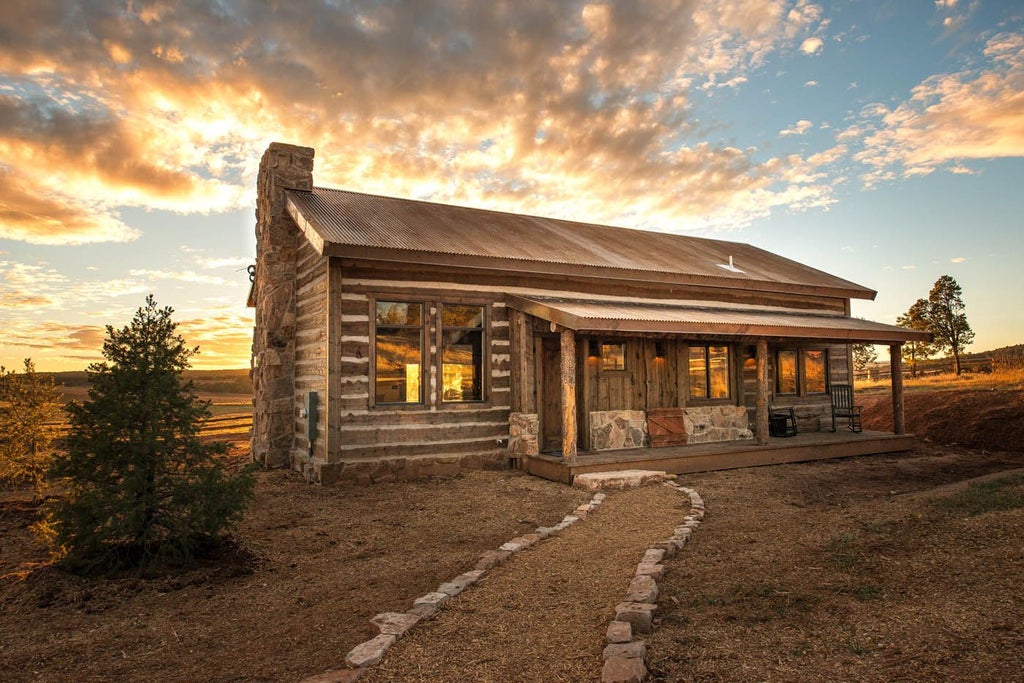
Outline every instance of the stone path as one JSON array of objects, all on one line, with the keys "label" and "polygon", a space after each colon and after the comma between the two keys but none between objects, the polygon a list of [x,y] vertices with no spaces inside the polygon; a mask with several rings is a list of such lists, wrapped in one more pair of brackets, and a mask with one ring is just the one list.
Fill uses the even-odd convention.
[{"label": "stone path", "polygon": [[[346,667],[308,679],[303,683],[328,683],[421,680],[567,681],[598,680],[608,683],[643,680],[646,676],[644,635],[651,631],[658,596],[657,583],[664,571],[662,560],[681,550],[705,513],[698,493],[671,483],[606,493],[601,491],[553,527],[542,527],[484,553],[475,567],[416,600],[406,613],[383,613],[372,620],[381,634],[353,648],[345,657]],[[633,484],[657,482],[667,477],[643,473],[609,473],[576,482],[585,488],[621,488]]]}]

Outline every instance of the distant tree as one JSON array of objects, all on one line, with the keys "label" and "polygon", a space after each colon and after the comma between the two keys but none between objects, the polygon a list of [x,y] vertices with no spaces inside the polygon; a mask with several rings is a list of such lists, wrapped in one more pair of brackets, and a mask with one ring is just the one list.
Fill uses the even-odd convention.
[{"label": "distant tree", "polygon": [[189,349],[171,319],[172,308],[159,308],[151,295],[129,325],[117,331],[109,325],[103,347],[104,362],[89,366],[89,399],[82,404],[70,404],[71,427],[66,453],[55,456],[51,474],[62,479],[66,494],[51,502],[42,530],[47,533],[57,555],[68,568],[81,573],[131,567],[144,568],[156,560],[184,564],[193,559],[198,551],[219,541],[230,524],[238,519],[252,495],[254,482],[251,469],[231,476],[218,456],[225,454],[226,444],[200,442],[199,432],[210,415],[208,403],[198,400],[192,384],[181,377],[198,348]]},{"label": "distant tree", "polygon": [[[924,299],[918,299],[908,310],[905,314],[897,317],[897,326],[920,331],[930,331],[929,312],[929,302]],[[902,357],[909,363],[912,377],[916,378],[918,374],[917,369],[918,362],[925,360],[935,353],[934,345],[923,341],[910,341],[902,346]]]},{"label": "distant tree", "polygon": [[31,359],[24,359],[24,373],[19,374],[0,366],[0,481],[15,485],[26,483],[33,485],[37,493],[41,490],[52,455],[51,445],[56,434],[55,422],[62,418],[62,396],[56,387],[52,377],[38,374]]},{"label": "distant tree", "polygon": [[967,320],[960,286],[951,276],[943,275],[935,283],[929,295],[927,316],[929,327],[934,336],[934,346],[939,351],[947,351],[953,356],[956,376],[961,375],[961,366],[960,357],[962,352],[973,340],[975,336]]},{"label": "distant tree", "polygon": [[853,363],[855,371],[860,372],[866,371],[869,366],[877,361],[878,355],[875,345],[864,343],[852,344]]}]

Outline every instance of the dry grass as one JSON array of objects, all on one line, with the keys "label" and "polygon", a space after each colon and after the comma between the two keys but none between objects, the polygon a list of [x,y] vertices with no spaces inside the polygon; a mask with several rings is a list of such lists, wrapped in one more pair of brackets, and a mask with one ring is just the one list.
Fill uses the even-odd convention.
[{"label": "dry grass", "polygon": [[663,593],[669,596],[649,648],[654,681],[1019,681],[1024,680],[1024,560],[1019,538],[1024,531],[1024,488],[1021,477],[998,478],[978,487],[949,486],[961,477],[1024,464],[1024,455],[987,456],[929,450],[902,457],[879,457],[697,475],[690,483],[704,494],[710,514],[684,555],[671,562]]},{"label": "dry grass", "polygon": [[[904,388],[908,391],[988,390],[1024,390],[1024,368],[999,368],[991,372],[963,373],[959,377],[952,373],[934,374],[912,378],[908,376],[904,378]],[[865,393],[888,392],[892,389],[888,378],[881,380],[857,380],[856,391]]]}]

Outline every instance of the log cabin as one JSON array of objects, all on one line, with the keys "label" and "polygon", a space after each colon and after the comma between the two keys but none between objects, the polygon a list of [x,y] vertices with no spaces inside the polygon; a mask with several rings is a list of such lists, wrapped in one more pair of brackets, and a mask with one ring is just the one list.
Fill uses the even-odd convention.
[{"label": "log cabin", "polygon": [[[302,471],[310,482],[379,481],[455,474],[464,468],[519,468],[563,482],[584,471],[638,468],[685,472],[907,449],[900,380],[893,383],[893,433],[832,433],[830,392],[834,386],[852,384],[851,343],[889,344],[895,378],[900,378],[900,346],[924,333],[850,317],[851,299],[874,299],[875,291],[762,249],[740,243],[582,223],[314,187],[313,149],[273,142],[262,157],[257,190],[257,255],[249,303],[255,310],[252,373],[254,384],[253,459],[266,466],[289,466]],[[774,435],[772,410],[786,410],[797,439]]]}]

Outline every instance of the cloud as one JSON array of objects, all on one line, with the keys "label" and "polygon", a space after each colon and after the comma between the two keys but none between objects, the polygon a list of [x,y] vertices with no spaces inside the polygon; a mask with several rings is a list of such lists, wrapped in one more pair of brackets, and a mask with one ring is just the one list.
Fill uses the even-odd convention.
[{"label": "cloud", "polygon": [[163,279],[205,284],[217,286],[224,286],[228,282],[223,278],[219,277],[199,274],[192,271],[176,271],[145,269],[131,269],[128,274],[133,277],[144,278],[149,281]]},{"label": "cloud", "polygon": [[893,177],[897,172],[903,176],[924,175],[946,165],[963,173],[964,166],[955,162],[971,159],[985,159],[1024,156],[1024,35],[1004,33],[988,39],[983,53],[990,59],[988,67],[930,77],[914,88],[909,99],[891,108],[881,104],[870,105],[862,111],[861,120],[848,130],[865,131],[864,149],[854,156],[870,169],[862,176],[868,186]]},{"label": "cloud", "polygon": [[101,351],[106,332],[104,327],[53,322],[37,322],[30,324],[21,324],[12,326],[5,331],[5,346],[4,353],[12,358],[21,357],[40,357],[73,359],[77,366],[84,365],[80,361],[91,362],[101,359]]},{"label": "cloud", "polygon": [[802,119],[785,129],[779,131],[779,136],[802,135],[813,126],[812,121]]},{"label": "cloud", "polygon": [[178,323],[178,332],[191,344],[200,345],[200,354],[192,359],[193,366],[197,368],[235,368],[248,366],[251,353],[253,317],[249,312],[238,312],[237,303],[218,309],[208,309],[200,318],[181,317]]},{"label": "cloud", "polygon": [[39,244],[69,244],[74,245],[95,242],[124,242],[136,239],[140,233],[124,224],[111,210],[95,205],[86,198],[73,197],[42,186],[31,186],[25,176],[19,177],[0,166],[0,238],[23,241]]},{"label": "cloud", "polygon": [[800,51],[808,55],[812,55],[821,51],[823,46],[823,40],[820,38],[812,36],[805,39],[800,46]]},{"label": "cloud", "polygon": [[[805,36],[828,25],[819,6],[805,0],[725,0],[711,4],[677,0],[655,3],[479,3],[468,13],[460,4],[444,2],[325,4],[313,10],[305,3],[82,3],[56,0],[39,7],[10,2],[0,9],[0,32],[6,37],[0,63],[6,86],[0,95],[0,153],[12,192],[3,194],[0,236],[39,243],[133,240],[139,233],[119,220],[118,207],[133,206],[188,212],[222,211],[251,203],[255,164],[271,137],[318,148],[317,183],[377,192],[608,222],[634,221],[669,229],[741,225],[790,197],[829,192],[827,186],[791,187],[765,177],[778,160],[754,162],[753,152],[699,143],[689,101],[696,88],[737,88],[775,52],[822,42]],[[624,197],[653,196],[641,211]],[[595,186],[611,188],[602,197],[588,190]]]},{"label": "cloud", "polygon": [[104,305],[105,310],[110,310],[109,302],[124,295],[147,293],[148,287],[146,283],[135,279],[76,280],[49,266],[37,264],[29,264],[0,259],[0,307],[20,310],[34,314],[58,311],[63,312],[81,310],[87,306]]},{"label": "cloud", "polygon": [[966,257],[951,257],[950,259],[950,263],[958,264],[967,261]]}]

